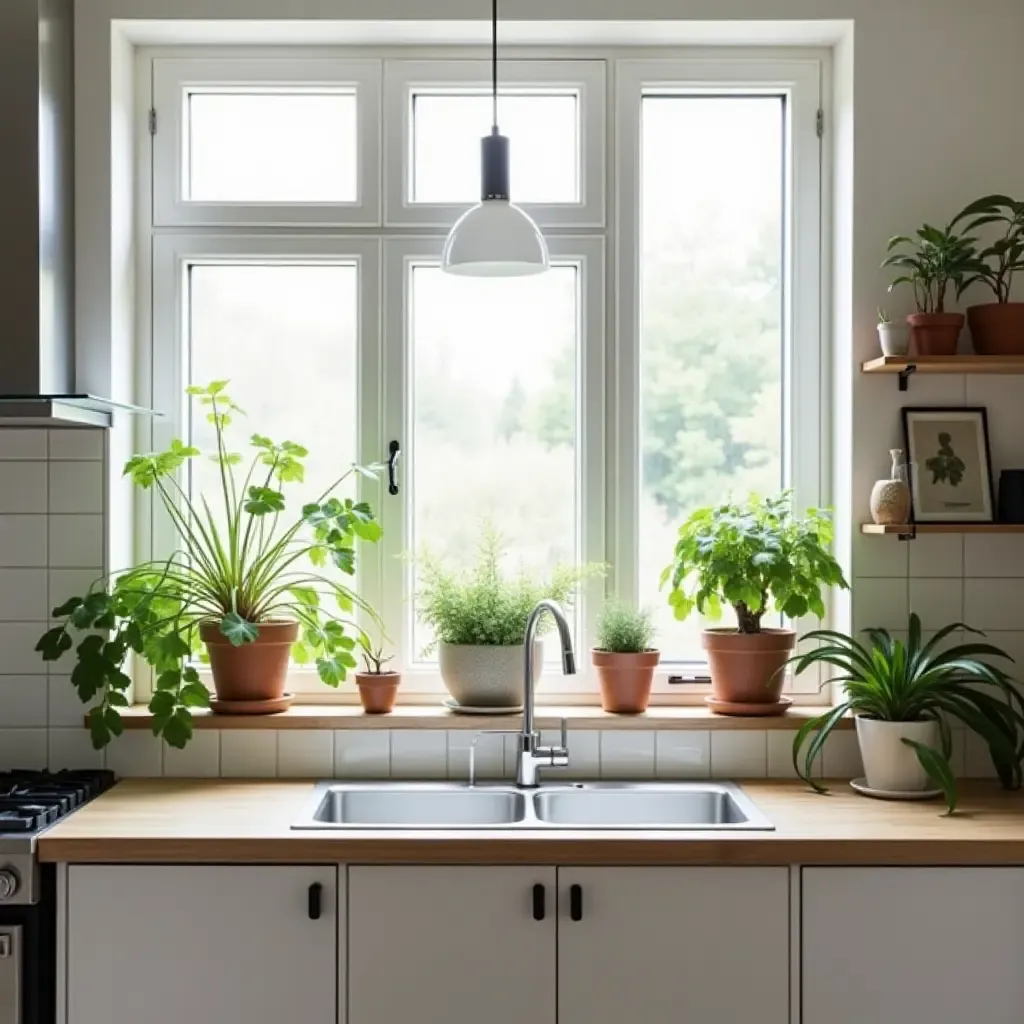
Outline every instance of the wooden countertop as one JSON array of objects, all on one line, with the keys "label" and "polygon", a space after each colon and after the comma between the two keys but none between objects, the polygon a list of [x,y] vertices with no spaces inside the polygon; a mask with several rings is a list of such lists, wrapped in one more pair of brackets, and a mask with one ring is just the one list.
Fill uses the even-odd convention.
[{"label": "wooden countertop", "polygon": [[856,796],[845,782],[836,782],[830,796],[818,796],[798,782],[767,780],[744,782],[744,789],[776,828],[771,832],[532,832],[401,831],[344,833],[290,830],[311,797],[310,781],[126,780],[43,835],[38,842],[42,861],[85,863],[378,863],[617,865],[752,864],[943,865],[1024,865],[1024,793],[1006,793],[989,783],[963,783],[960,809],[953,818],[943,817],[943,802],[887,803]]}]

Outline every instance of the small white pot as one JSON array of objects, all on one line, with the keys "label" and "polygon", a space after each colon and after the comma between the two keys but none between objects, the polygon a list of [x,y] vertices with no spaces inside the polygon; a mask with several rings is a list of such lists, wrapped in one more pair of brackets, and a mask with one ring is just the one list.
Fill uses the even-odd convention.
[{"label": "small white pot", "polygon": [[[505,707],[517,706],[523,703],[525,644],[510,646],[456,645],[442,642],[438,644],[439,667],[443,682],[454,700],[462,706]],[[542,643],[538,640],[534,649],[534,685],[541,672],[543,661]]]},{"label": "small white pot", "polygon": [[898,357],[907,355],[909,351],[910,329],[908,325],[904,323],[889,322],[878,325],[878,333],[880,345],[883,355],[889,357]]},{"label": "small white pot", "polygon": [[919,792],[934,785],[921,765],[913,748],[902,743],[904,737],[939,750],[940,736],[938,723],[930,720],[914,722],[891,722],[856,716],[856,727],[867,783],[870,788],[890,792]]}]

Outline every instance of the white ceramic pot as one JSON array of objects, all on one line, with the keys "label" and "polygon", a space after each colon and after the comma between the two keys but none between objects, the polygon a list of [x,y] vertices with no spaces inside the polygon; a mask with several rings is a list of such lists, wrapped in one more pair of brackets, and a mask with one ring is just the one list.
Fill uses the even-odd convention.
[{"label": "white ceramic pot", "polygon": [[878,333],[880,345],[883,355],[889,357],[898,357],[907,355],[909,351],[910,335],[910,329],[908,324],[892,322],[878,325]]},{"label": "white ceramic pot", "polygon": [[933,785],[920,763],[914,750],[902,742],[903,738],[908,738],[938,750],[940,745],[939,723],[932,721],[904,722],[890,722],[859,716],[856,719],[856,727],[867,783],[870,788],[894,793],[905,792],[919,792]]},{"label": "white ceramic pot", "polygon": [[[459,645],[443,643],[438,644],[439,667],[442,679],[449,693],[458,704],[469,707],[511,707],[523,704],[524,658],[524,644],[509,646]],[[542,642],[536,641],[534,651],[534,685],[540,675],[543,662]]]}]

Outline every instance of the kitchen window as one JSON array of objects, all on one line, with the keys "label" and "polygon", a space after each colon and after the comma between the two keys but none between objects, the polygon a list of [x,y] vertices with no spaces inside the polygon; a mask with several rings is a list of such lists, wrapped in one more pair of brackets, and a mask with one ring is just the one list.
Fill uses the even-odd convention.
[{"label": "kitchen window", "polygon": [[[543,569],[560,560],[609,563],[607,578],[586,584],[575,613],[576,644],[585,651],[605,592],[639,602],[655,610],[663,659],[656,691],[699,701],[702,685],[669,680],[703,675],[698,623],[674,624],[656,584],[683,516],[700,504],[791,486],[800,505],[828,503],[822,489],[821,145],[817,130],[823,60],[687,53],[666,61],[611,54],[507,59],[500,64],[500,121],[512,144],[512,193],[543,229],[551,254],[551,272],[536,278],[484,281],[442,275],[438,262],[446,229],[478,195],[480,137],[490,129],[487,61],[415,54],[413,60],[320,50],[313,59],[235,54],[195,57],[151,52],[141,109],[153,108],[155,131],[140,152],[140,193],[151,198],[141,222],[144,288],[150,289],[153,403],[167,415],[151,427],[157,445],[182,432],[205,442],[205,422],[194,420],[182,396],[185,385],[224,377],[259,431],[307,443],[311,492],[341,464],[382,461],[392,440],[401,444],[398,496],[372,483],[358,485],[384,524],[384,542],[364,551],[358,586],[384,616],[411,699],[430,700],[442,689],[425,630],[415,621],[415,565],[403,557],[426,541],[437,554],[465,560],[485,518],[503,531],[514,562]],[[590,686],[585,675],[562,680],[551,665],[544,692],[580,697]],[[149,539],[155,551],[168,544],[170,524],[153,519]],[[324,696],[324,688],[296,668],[295,687]],[[196,466],[189,485],[201,487],[210,469]]]}]

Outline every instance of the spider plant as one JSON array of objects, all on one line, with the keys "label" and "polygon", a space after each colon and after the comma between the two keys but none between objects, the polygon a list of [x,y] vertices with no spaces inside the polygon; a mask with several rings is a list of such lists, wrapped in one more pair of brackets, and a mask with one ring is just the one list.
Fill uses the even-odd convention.
[{"label": "spider plant", "polygon": [[866,629],[867,643],[838,631],[816,629],[802,638],[821,645],[792,659],[797,675],[821,663],[839,671],[822,684],[844,683],[845,695],[841,703],[800,727],[793,742],[793,762],[798,775],[819,793],[827,789],[811,777],[812,766],[827,739],[847,713],[890,722],[933,720],[938,724],[941,750],[905,738],[901,741],[914,750],[923,769],[945,795],[949,814],[955,810],[957,799],[956,781],[950,765],[951,743],[950,720],[958,720],[984,740],[1001,783],[1008,790],[1022,787],[1024,696],[1002,669],[991,664],[988,659],[1012,660],[1004,651],[988,643],[975,641],[944,647],[943,642],[958,629],[984,638],[984,634],[960,622],[947,625],[924,643],[919,615],[911,614],[906,643],[881,628]]}]

